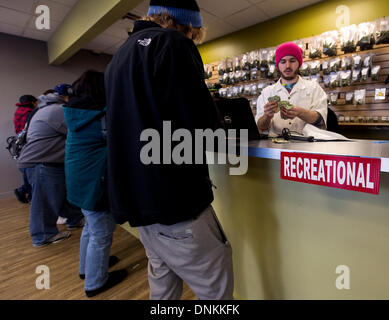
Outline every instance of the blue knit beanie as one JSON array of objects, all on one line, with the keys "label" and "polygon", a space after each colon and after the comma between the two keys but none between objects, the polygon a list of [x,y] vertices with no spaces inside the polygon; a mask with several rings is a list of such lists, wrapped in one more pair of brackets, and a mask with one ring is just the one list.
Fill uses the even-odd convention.
[{"label": "blue knit beanie", "polygon": [[174,17],[177,23],[186,26],[192,25],[193,27],[198,28],[202,27],[202,19],[199,7],[195,0],[151,0],[149,9],[148,14],[149,16],[153,14],[159,14],[163,13],[167,11],[172,17]]}]

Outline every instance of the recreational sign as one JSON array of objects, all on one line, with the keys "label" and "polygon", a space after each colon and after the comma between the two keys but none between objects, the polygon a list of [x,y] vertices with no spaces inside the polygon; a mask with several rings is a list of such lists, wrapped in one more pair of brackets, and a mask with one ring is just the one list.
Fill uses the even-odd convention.
[{"label": "recreational sign", "polygon": [[346,156],[337,156],[305,153],[281,152],[281,179],[342,189],[373,194],[379,194],[379,183],[380,177],[381,159]]}]

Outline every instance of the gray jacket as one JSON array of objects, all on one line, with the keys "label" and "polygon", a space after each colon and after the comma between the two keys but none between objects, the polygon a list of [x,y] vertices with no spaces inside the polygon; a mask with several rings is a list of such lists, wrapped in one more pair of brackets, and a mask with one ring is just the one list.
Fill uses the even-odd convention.
[{"label": "gray jacket", "polygon": [[23,168],[32,167],[39,163],[64,163],[66,137],[67,133],[67,128],[64,117],[64,113],[62,107],[66,102],[61,97],[56,94],[40,95],[39,98],[38,110],[32,118],[28,129],[27,142],[23,148],[18,163],[18,167]]}]

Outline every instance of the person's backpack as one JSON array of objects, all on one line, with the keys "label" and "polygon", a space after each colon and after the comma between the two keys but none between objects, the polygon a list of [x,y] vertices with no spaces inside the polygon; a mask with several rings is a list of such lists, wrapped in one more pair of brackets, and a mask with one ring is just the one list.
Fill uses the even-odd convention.
[{"label": "person's backpack", "polygon": [[19,158],[21,151],[23,147],[27,142],[27,134],[29,125],[32,118],[38,109],[35,109],[30,115],[23,130],[17,135],[8,137],[6,141],[7,142],[7,146],[6,148],[9,152],[14,160],[16,160]]}]

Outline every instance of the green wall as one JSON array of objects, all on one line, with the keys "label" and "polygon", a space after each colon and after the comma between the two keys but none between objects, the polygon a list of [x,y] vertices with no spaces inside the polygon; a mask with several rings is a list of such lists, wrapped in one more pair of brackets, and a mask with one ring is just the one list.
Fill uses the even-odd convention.
[{"label": "green wall", "polygon": [[389,15],[389,1],[385,0],[328,0],[287,14],[211,41],[199,46],[199,50],[205,63],[209,63],[217,61],[228,56],[232,56],[244,53],[256,49],[276,46],[286,41],[290,41],[309,37],[320,34],[326,31],[335,30],[337,17],[336,8],[341,5],[347,5],[350,9],[350,24],[356,24],[368,21],[372,21],[378,18]]}]

